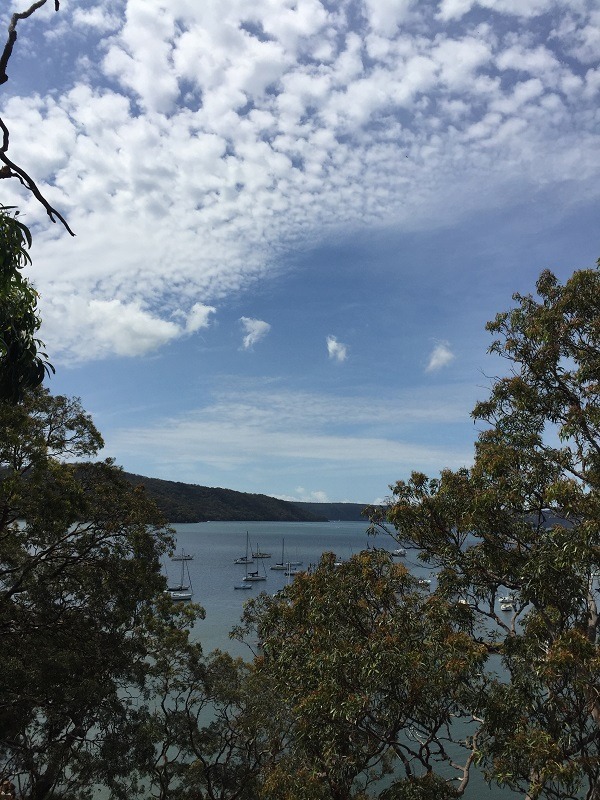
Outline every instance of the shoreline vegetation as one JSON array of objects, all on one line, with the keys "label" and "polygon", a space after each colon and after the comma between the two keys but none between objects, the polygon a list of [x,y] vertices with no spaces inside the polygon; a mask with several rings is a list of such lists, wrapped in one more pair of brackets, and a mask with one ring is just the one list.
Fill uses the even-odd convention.
[{"label": "shoreline vegetation", "polygon": [[223,488],[203,486],[159,479],[123,472],[125,479],[134,486],[143,486],[148,496],[154,500],[160,510],[171,523],[187,523],[217,521],[321,522],[334,520],[345,521],[368,521],[362,513],[368,504],[352,503],[318,503],[285,501],[265,495],[240,492]]}]

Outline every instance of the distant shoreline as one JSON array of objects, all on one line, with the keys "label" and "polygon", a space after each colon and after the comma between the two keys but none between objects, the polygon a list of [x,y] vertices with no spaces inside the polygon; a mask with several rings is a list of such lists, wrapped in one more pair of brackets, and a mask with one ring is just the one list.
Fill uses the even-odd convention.
[{"label": "distant shoreline", "polygon": [[208,487],[165,480],[123,472],[124,477],[134,486],[142,486],[172,524],[217,521],[314,522],[344,521],[367,521],[362,513],[368,504],[350,503],[317,503],[284,501],[267,495],[246,493],[215,487]]}]

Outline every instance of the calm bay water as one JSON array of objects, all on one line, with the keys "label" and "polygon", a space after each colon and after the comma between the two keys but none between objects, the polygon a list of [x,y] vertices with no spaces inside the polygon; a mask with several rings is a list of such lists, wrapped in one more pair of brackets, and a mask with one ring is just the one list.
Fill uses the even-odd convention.
[{"label": "calm bay water", "polygon": [[[218,648],[246,658],[251,656],[248,648],[227,638],[232,627],[239,622],[244,602],[263,591],[273,594],[285,585],[287,579],[283,572],[271,571],[269,566],[281,560],[282,539],[285,539],[286,557],[293,561],[303,561],[304,566],[317,563],[322,552],[330,550],[343,560],[365,548],[368,543],[392,547],[392,542],[383,537],[367,538],[366,523],[336,523],[211,522],[205,523],[174,525],[178,549],[194,555],[194,559],[187,562],[194,590],[194,600],[205,608],[206,618],[198,624],[195,632],[202,643],[205,652]],[[272,553],[272,558],[256,560],[250,570],[265,568],[267,580],[252,584],[252,589],[245,591],[234,590],[234,585],[242,583],[246,566],[233,564],[235,559],[245,555],[247,531],[251,548]],[[180,562],[169,562],[167,566],[170,582],[180,578]]]},{"label": "calm bay water", "polygon": [[[345,560],[371,545],[392,550],[397,546],[392,539],[382,535],[367,537],[367,522],[284,523],[268,522],[211,522],[174,525],[178,550],[194,555],[194,560],[185,562],[190,574],[194,590],[194,601],[203,606],[207,617],[197,624],[194,634],[201,642],[205,653],[218,648],[244,658],[251,658],[250,650],[244,645],[228,638],[229,630],[239,622],[244,602],[264,591],[272,594],[284,586],[287,580],[283,572],[271,571],[269,566],[281,560],[282,539],[285,539],[286,560],[303,561],[304,567],[318,562],[322,553],[326,551],[334,552],[338,558]],[[245,573],[245,565],[234,565],[234,560],[245,554],[247,531],[249,535],[250,546],[273,554],[270,559],[257,560],[249,569],[262,569],[261,560],[266,570],[267,580],[252,584],[252,589],[245,591],[234,590],[234,586],[241,583]],[[508,800],[522,796],[511,792],[488,786],[478,774],[473,773],[464,800]],[[417,577],[430,579],[435,586],[435,576],[410,553],[402,560]],[[169,561],[165,566],[170,580],[177,582],[180,576],[181,563]]]}]

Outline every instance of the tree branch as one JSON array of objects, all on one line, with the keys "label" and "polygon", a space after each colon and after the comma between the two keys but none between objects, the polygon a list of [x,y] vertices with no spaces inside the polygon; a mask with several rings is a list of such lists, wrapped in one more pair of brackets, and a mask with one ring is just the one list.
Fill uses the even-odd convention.
[{"label": "tree branch", "polygon": [[[75,235],[64,218],[44,197],[31,176],[11,160],[7,155],[9,144],[9,131],[3,120],[0,117],[0,128],[2,132],[2,144],[0,148],[0,160],[4,165],[0,170],[0,178],[9,178],[16,177],[22,185],[32,193],[45,209],[52,222],[60,221],[71,236]],[[8,81],[7,68],[17,37],[17,25],[20,20],[28,18],[37,10],[46,4],[47,0],[37,0],[26,11],[13,13],[8,29],[8,36],[0,57],[0,86]],[[55,11],[59,11],[59,0],[54,0]]]}]

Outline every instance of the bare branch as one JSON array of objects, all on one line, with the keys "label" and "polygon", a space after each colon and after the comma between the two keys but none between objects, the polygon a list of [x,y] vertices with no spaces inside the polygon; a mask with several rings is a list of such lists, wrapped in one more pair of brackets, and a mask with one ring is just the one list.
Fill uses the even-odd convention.
[{"label": "bare branch", "polygon": [[[9,130],[4,122],[0,117],[0,129],[2,133],[2,144],[0,148],[0,160],[4,165],[0,170],[0,179],[16,177],[23,186],[28,189],[43,206],[52,222],[60,221],[71,236],[75,235],[64,218],[45,198],[40,191],[35,182],[27,172],[12,161],[7,155],[9,144]],[[37,0],[26,11],[13,13],[8,29],[8,36],[0,58],[0,86],[8,81],[7,68],[17,37],[17,25],[20,20],[28,18],[37,10],[46,4],[47,0]],[[55,11],[59,11],[59,0],[54,0]]]},{"label": "bare branch", "polygon": [[[30,8],[23,12],[17,12],[12,15],[8,30],[8,37],[1,56],[0,57],[0,84],[5,83],[8,79],[6,69],[13,50],[14,44],[17,38],[17,25],[19,20],[28,18],[30,16],[41,7],[46,4],[47,0],[37,0],[37,2],[33,3]],[[59,0],[55,0],[55,11],[59,11]]]},{"label": "bare branch", "polygon": [[21,184],[31,191],[36,198],[44,207],[52,223],[59,219],[71,236],[76,236],[65,219],[44,197],[38,188],[35,182],[24,170],[9,159],[5,152],[8,147],[9,133],[5,124],[0,117],[0,126],[3,136],[3,143],[0,149],[0,160],[6,165],[0,169],[0,178],[15,177],[19,180]]}]

